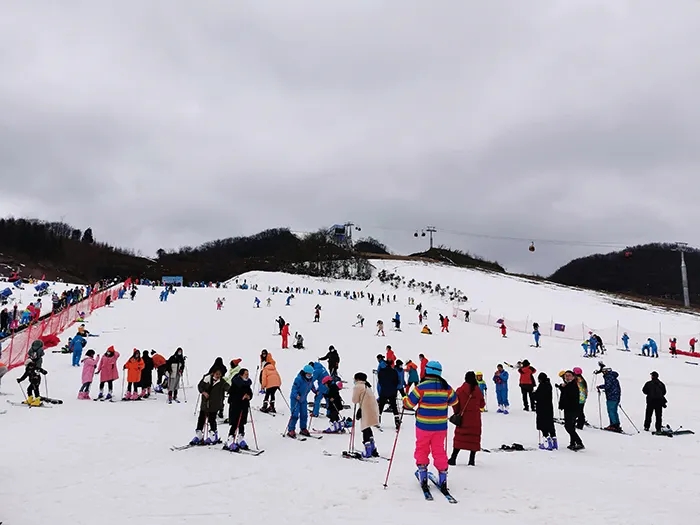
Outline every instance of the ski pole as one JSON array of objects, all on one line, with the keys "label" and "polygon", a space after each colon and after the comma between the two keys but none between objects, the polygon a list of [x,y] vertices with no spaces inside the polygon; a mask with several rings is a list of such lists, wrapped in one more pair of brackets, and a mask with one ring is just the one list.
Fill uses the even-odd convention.
[{"label": "ski pole", "polygon": [[[250,407],[248,408],[251,422],[251,425],[253,433],[255,444],[256,449],[259,450],[260,448],[258,444],[253,415],[252,414],[252,410],[250,410]],[[242,412],[241,415],[242,417]]]},{"label": "ski pole", "polygon": [[601,398],[601,394],[599,390],[598,393],[598,398],[599,418],[599,425],[602,429],[602,417]]},{"label": "ski pole", "polygon": [[44,381],[46,396],[48,398],[50,398],[49,394],[48,387],[47,375],[44,375]]},{"label": "ski pole", "polygon": [[618,406],[630,423],[637,432],[638,433],[640,433],[639,429],[636,426],[628,415],[625,411],[622,406],[618,404]]},{"label": "ski pole", "polygon": [[20,389],[27,405],[30,409],[31,407],[32,406],[28,403],[28,399],[26,394],[23,389],[21,383],[18,383],[18,386]]},{"label": "ski pole", "polygon": [[353,414],[352,425],[350,435],[349,449],[347,450],[351,453],[354,452],[354,445],[355,429],[355,425],[357,410],[357,404],[354,404],[353,410]]},{"label": "ski pole", "polygon": [[186,387],[184,383],[183,375],[181,373],[180,376],[179,382],[182,389],[183,397],[184,402],[187,403],[186,391]]},{"label": "ski pole", "polygon": [[405,407],[403,407],[399,421],[399,424],[397,429],[395,438],[390,458],[384,485],[385,490],[388,486],[388,481],[394,457],[400,431],[402,426],[402,422],[405,412]]},{"label": "ski pole", "polygon": [[198,395],[195,406],[194,407],[193,415],[197,416],[197,407],[199,406],[199,402],[200,400],[201,394],[198,394]]},{"label": "ski pole", "polygon": [[122,376],[122,384],[121,399],[124,399],[124,395],[125,381],[125,376]]}]

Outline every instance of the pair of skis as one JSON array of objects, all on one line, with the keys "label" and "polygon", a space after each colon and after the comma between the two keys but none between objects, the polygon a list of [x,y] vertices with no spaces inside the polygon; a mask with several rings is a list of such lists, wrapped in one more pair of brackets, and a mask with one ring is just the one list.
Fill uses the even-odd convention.
[{"label": "pair of skis", "polygon": [[285,433],[282,434],[282,437],[285,437],[290,438],[296,441],[305,441],[309,438],[320,440],[324,437],[321,435],[317,435],[311,434],[308,436],[299,436],[299,435],[293,438],[287,435],[286,431]]},{"label": "pair of skis", "polygon": [[[449,503],[454,504],[459,503],[451,494],[448,489],[444,489],[439,485],[438,480],[432,472],[428,472],[428,479],[434,484],[447,500]],[[429,487],[424,487],[420,482],[420,475],[418,470],[415,471],[415,476],[419,483],[423,492],[424,496],[427,501],[432,501],[434,499]]]},{"label": "pair of skis", "polygon": [[25,402],[16,402],[9,400],[6,402],[13,406],[21,407],[38,408],[52,408],[52,406],[51,405],[43,404],[43,403],[39,405],[29,405]]}]

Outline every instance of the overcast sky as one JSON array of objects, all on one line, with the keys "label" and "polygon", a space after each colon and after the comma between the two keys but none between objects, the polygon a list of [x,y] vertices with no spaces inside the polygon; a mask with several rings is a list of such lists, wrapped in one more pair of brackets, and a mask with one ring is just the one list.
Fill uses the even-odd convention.
[{"label": "overcast sky", "polygon": [[[437,227],[436,241],[499,261],[511,270],[547,274],[572,258],[622,245],[660,240],[700,243],[700,3],[694,1],[589,0],[484,2],[265,0],[111,2],[70,0],[7,3],[0,18],[0,214],[63,220],[83,229],[91,225],[98,240],[142,250],[143,254],[281,226],[304,232],[351,220],[401,254],[426,249],[427,239],[413,237],[414,230],[430,225]],[[536,239],[536,253],[527,251],[530,239]]]}]

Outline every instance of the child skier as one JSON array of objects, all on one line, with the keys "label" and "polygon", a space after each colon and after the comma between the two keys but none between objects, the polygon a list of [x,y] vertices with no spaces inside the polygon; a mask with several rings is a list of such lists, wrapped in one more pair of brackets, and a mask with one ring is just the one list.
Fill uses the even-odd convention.
[{"label": "child skier", "polygon": [[541,347],[540,346],[539,343],[541,335],[540,331],[539,330],[539,326],[536,322],[533,325],[533,330],[532,334],[534,338],[535,345],[533,345],[537,348]]},{"label": "child skier", "polygon": [[128,371],[127,374],[127,392],[122,400],[124,401],[140,399],[137,391],[141,378],[141,372],[144,367],[144,363],[141,357],[141,353],[138,349],[134,349],[133,353],[130,359],[124,364],[123,369]]},{"label": "child skier", "polygon": [[379,425],[379,408],[370,384],[367,381],[367,375],[362,372],[357,372],[354,376],[354,384],[352,396],[352,402],[356,408],[355,419],[360,421],[360,428],[362,432],[362,441],[365,449],[361,456],[368,458],[371,457],[378,457],[379,453],[376,448],[374,441],[372,427]]},{"label": "child skier", "polygon": [[[229,385],[222,378],[221,370],[217,369],[213,374],[204,376],[197,386],[201,396],[200,412],[198,417],[195,437],[191,440],[190,445],[211,445],[220,443],[217,427],[216,415],[223,407],[225,392],[229,390]],[[204,435],[204,427],[206,422],[208,422],[211,434],[205,438]]]},{"label": "child skier", "polygon": [[669,340],[670,345],[669,348],[671,355],[673,358],[677,358],[677,340],[675,337]]},{"label": "child skier", "polygon": [[428,476],[429,455],[432,454],[433,462],[439,473],[438,484],[443,492],[447,490],[448,459],[445,447],[448,429],[448,409],[458,403],[458,398],[454,390],[442,377],[442,365],[436,361],[429,361],[426,366],[426,375],[419,385],[404,399],[404,406],[416,411],[416,443],[414,455],[418,469],[417,476],[423,488],[427,490]]},{"label": "child skier", "polygon": [[95,351],[91,349],[86,352],[86,356],[82,361],[83,365],[81,381],[82,379],[82,385],[79,391],[78,399],[90,399],[90,389],[93,378],[96,373],[96,369],[98,364],[99,355],[95,355]]},{"label": "child skier", "polygon": [[261,377],[261,385],[265,392],[265,396],[263,401],[263,405],[260,411],[267,413],[276,413],[275,404],[275,398],[276,392],[281,388],[281,378],[274,364],[268,362],[264,362]]},{"label": "child skier", "polygon": [[496,392],[498,407],[497,413],[509,414],[509,406],[508,395],[508,381],[509,375],[507,371],[505,371],[502,364],[498,364],[497,369],[494,374],[493,380],[496,385]]},{"label": "child skier", "polygon": [[314,369],[309,365],[305,365],[295,379],[290,393],[291,413],[286,436],[293,438],[297,438],[296,429],[297,420],[300,426],[300,434],[303,436],[309,436],[310,434],[307,428],[308,415],[307,406],[307,398],[312,388],[312,380]]},{"label": "child skier", "polygon": [[87,341],[78,332],[71,340],[69,344],[69,348],[72,353],[72,366],[76,367],[80,366],[80,358],[81,360],[83,350],[87,343]]},{"label": "child skier", "polygon": [[543,450],[558,450],[558,445],[556,435],[554,420],[553,395],[553,390],[551,382],[546,374],[542,372],[538,375],[539,385],[535,391],[534,396],[536,403],[535,407],[537,428],[542,434],[542,438],[547,441],[539,443],[539,448]]},{"label": "child skier", "polygon": [[34,361],[29,360],[26,365],[24,374],[16,380],[19,384],[26,379],[29,379],[29,385],[27,388],[27,399],[25,403],[33,407],[41,406],[42,402],[39,389],[41,382],[41,374],[46,376],[48,372],[42,368],[36,365]]},{"label": "child skier", "polygon": [[[98,398],[96,399],[101,400],[113,401],[113,382],[119,378],[117,363],[117,361],[120,355],[114,348],[114,346],[110,346],[100,360],[97,370],[100,374],[100,381]],[[103,396],[103,390],[106,383],[108,386],[108,393],[106,397]]]},{"label": "child skier", "polygon": [[330,426],[323,433],[341,433],[345,431],[345,426],[344,421],[341,422],[340,417],[340,413],[343,408],[343,403],[337,383],[333,380],[331,376],[327,376],[322,379],[322,383],[327,389],[325,396],[326,406],[328,410],[328,415],[330,422]]},{"label": "child skier", "polygon": [[477,383],[480,389],[484,399],[484,406],[480,408],[480,412],[488,412],[487,405],[487,385],[483,378],[483,372],[476,371],[476,377]]},{"label": "child skier", "polygon": [[621,339],[623,343],[625,352],[626,351],[630,351],[629,346],[629,339],[630,339],[627,333],[625,331]]},{"label": "child skier", "polygon": [[245,441],[245,426],[247,421],[250,404],[253,394],[251,387],[252,383],[247,369],[242,368],[237,375],[233,377],[230,388],[228,400],[229,406],[229,419],[230,428],[228,437],[224,447],[230,451],[234,452],[240,449],[246,450],[250,449]]}]

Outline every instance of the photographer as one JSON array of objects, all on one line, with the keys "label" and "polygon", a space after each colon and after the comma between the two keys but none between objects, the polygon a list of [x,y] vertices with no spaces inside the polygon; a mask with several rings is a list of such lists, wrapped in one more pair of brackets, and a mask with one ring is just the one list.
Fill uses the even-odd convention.
[{"label": "photographer", "polygon": [[618,412],[618,408],[621,400],[621,387],[618,379],[619,374],[610,368],[606,367],[604,363],[600,361],[598,370],[594,371],[594,374],[603,374],[604,384],[596,387],[599,393],[604,390],[606,397],[606,406],[610,424],[604,430],[622,433]]}]

